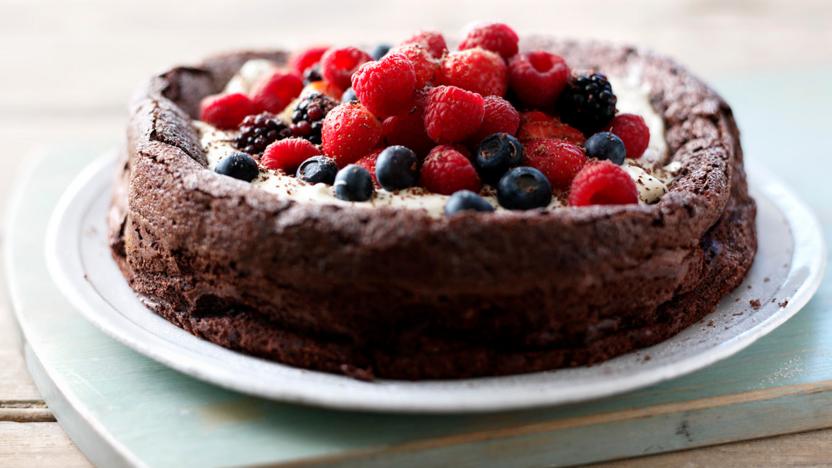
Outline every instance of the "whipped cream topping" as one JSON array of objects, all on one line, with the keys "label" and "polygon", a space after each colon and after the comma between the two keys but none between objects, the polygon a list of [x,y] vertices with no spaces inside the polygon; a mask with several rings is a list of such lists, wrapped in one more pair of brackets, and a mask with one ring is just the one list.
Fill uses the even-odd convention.
[{"label": "whipped cream topping", "polygon": [[[622,167],[630,176],[638,188],[640,204],[655,204],[667,191],[667,186],[678,168],[673,164],[663,167],[659,166],[667,156],[667,145],[664,139],[664,122],[650,104],[648,87],[640,81],[640,72],[633,69],[627,77],[608,77],[618,100],[618,110],[622,113],[632,113],[642,116],[650,129],[650,139],[648,147],[640,159],[627,159]],[[331,186],[324,184],[310,184],[282,171],[261,168],[261,172],[252,184],[279,197],[291,198],[299,202],[338,205],[369,209],[383,206],[404,209],[420,209],[435,217],[441,217],[449,196],[429,192],[419,187],[392,192],[377,188],[372,200],[364,202],[346,202],[335,197]],[[195,121],[194,125],[200,136],[201,143],[206,152],[209,168],[213,170],[222,159],[237,151],[234,145],[237,132],[219,130],[204,122]],[[248,92],[262,76],[276,69],[275,63],[265,60],[249,60],[227,85],[226,92]],[[482,196],[495,207],[498,213],[507,211],[498,205],[494,188],[486,186],[481,192]],[[564,202],[555,195],[547,209],[553,209],[564,206]]]}]

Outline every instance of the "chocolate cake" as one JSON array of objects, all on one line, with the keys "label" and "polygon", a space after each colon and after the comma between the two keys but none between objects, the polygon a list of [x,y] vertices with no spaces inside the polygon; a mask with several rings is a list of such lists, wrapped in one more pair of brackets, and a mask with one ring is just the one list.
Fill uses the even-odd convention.
[{"label": "chocolate cake", "polygon": [[467,211],[453,216],[436,216],[423,210],[388,206],[356,207],[349,203],[313,203],[282,196],[212,171],[196,125],[202,98],[221,92],[242,66],[251,59],[267,59],[280,66],[288,60],[286,52],[238,52],[209,58],[199,65],[176,67],[151,79],[131,101],[125,162],[116,181],[110,218],[112,254],[133,289],[161,316],[194,335],[228,348],[294,366],[362,378],[449,379],[534,372],[596,363],[667,339],[707,315],[745,277],[756,251],[755,205],[748,193],[738,130],[729,106],[710,88],[672,60],[644,50],[602,43],[523,37],[521,50],[547,50],[565,58],[572,70],[592,70],[622,76],[637,68],[640,82],[648,88],[650,103],[663,122],[668,153],[664,163],[675,163],[675,172],[658,202],[490,212]]}]

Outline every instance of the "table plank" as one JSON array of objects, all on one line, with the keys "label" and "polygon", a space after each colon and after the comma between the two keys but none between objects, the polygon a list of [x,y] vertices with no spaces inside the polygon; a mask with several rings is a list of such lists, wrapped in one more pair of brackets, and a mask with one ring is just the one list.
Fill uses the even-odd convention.
[{"label": "table plank", "polygon": [[87,459],[76,449],[57,423],[41,423],[25,424],[0,421],[0,466],[8,467],[77,468],[87,467],[91,466]]}]

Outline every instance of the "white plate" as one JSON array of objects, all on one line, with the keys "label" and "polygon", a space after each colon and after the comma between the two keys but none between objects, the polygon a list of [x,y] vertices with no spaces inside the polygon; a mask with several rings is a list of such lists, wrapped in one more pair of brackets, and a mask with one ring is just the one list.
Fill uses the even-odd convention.
[{"label": "white plate", "polygon": [[[441,381],[414,382],[381,380],[369,383],[341,376],[290,367],[231,351],[193,336],[154,314],[133,293],[112,259],[107,243],[106,216],[116,161],[113,155],[99,159],[83,171],[66,191],[53,214],[46,240],[46,256],[54,281],[83,315],[106,333],[140,353],[198,379],[260,397],[342,409],[407,412],[465,412],[505,410],[582,401],[625,392],[695,371],[741,350],[780,325],[802,308],[820,285],[826,256],[821,230],[816,218],[786,187],[758,169],[750,169],[752,193],[758,204],[759,251],[748,277],[738,289],[723,299],[716,311],[678,335],[656,346],[628,354],[595,366],[502,377]],[[758,299],[762,306],[755,311],[749,303]]]}]

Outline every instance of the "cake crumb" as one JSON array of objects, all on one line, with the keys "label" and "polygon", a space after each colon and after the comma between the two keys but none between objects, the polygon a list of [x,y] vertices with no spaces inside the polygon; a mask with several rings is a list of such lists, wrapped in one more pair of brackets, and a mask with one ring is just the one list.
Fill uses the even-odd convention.
[{"label": "cake crumb", "polygon": [[646,362],[651,360],[652,359],[651,355],[647,354],[645,354],[643,358],[643,361]]},{"label": "cake crumb", "polygon": [[761,307],[761,303],[759,299],[753,299],[749,301],[749,303],[754,310],[759,310]]},{"label": "cake crumb", "polygon": [[715,326],[715,322],[713,320],[709,320],[707,324],[707,326],[713,328]]},{"label": "cake crumb", "polygon": [[778,303],[778,305],[780,308],[784,308],[788,306],[789,302],[789,300],[788,299],[784,299],[782,302]]},{"label": "cake crumb", "polygon": [[764,280],[765,284],[766,283],[770,282],[770,278],[769,277],[765,277]]}]

